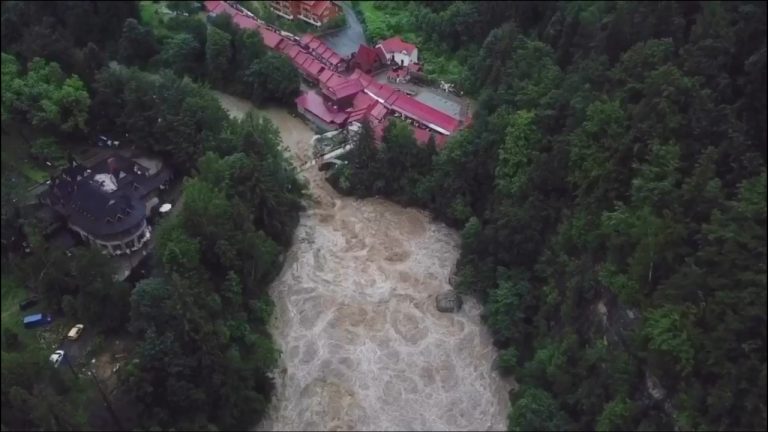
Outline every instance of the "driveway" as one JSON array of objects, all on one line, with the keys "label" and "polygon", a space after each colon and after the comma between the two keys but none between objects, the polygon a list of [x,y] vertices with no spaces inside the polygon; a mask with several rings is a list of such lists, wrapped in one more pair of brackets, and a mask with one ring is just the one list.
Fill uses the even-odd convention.
[{"label": "driveway", "polygon": [[341,56],[345,57],[350,55],[351,53],[356,52],[360,44],[365,44],[366,42],[362,26],[354,12],[347,2],[339,2],[346,16],[347,26],[343,29],[337,32],[328,34],[321,37],[324,42]]},{"label": "driveway", "polygon": [[68,333],[72,326],[65,327],[65,333],[57,349],[63,350],[65,353],[65,359],[74,367],[79,369],[82,366],[86,364],[87,360],[85,356],[89,348],[94,341],[93,334],[86,325],[81,335],[78,339],[73,341],[66,338],[66,333]]}]

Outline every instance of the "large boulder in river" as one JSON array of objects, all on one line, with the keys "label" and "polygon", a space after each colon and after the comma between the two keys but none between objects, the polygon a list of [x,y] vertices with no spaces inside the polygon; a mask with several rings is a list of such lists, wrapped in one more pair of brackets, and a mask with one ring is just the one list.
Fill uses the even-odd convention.
[{"label": "large boulder in river", "polygon": [[450,291],[448,292],[439,294],[436,298],[436,307],[438,311],[443,312],[457,312],[461,309],[462,305],[462,299],[460,295],[454,291]]}]

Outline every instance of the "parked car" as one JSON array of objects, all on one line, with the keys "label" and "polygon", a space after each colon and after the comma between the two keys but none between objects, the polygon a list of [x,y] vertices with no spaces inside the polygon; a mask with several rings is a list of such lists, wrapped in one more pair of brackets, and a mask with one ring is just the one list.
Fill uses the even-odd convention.
[{"label": "parked car", "polygon": [[65,354],[63,350],[57,350],[49,357],[49,361],[53,364],[54,367],[58,367],[61,362],[63,359]]},{"label": "parked car", "polygon": [[77,324],[70,330],[67,336],[68,340],[77,340],[80,336],[84,328],[84,324]]},{"label": "parked car", "polygon": [[24,327],[29,329],[39,327],[50,323],[54,320],[49,314],[37,314],[29,315],[23,318]]},{"label": "parked car", "polygon": [[31,307],[36,305],[39,301],[39,296],[35,295],[25,299],[19,303],[19,310],[23,311],[24,310],[31,308]]}]

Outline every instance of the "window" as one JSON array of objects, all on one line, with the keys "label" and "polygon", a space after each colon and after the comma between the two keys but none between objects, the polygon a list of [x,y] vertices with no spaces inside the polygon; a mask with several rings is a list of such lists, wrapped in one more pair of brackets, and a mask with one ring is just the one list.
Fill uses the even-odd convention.
[{"label": "window", "polygon": [[112,218],[111,217],[107,217],[106,219],[106,223],[110,224],[114,222]]},{"label": "window", "polygon": [[122,220],[123,218],[122,214],[118,214],[116,217],[116,222],[118,222]]}]

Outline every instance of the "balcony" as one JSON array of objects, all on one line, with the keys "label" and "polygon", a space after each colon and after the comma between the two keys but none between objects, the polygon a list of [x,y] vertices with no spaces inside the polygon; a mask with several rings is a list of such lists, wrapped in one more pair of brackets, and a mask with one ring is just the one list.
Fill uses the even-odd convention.
[{"label": "balcony", "polygon": [[306,16],[303,14],[298,16],[300,17],[299,18],[316,26],[321,26],[321,23],[314,18],[316,17],[310,16]]}]

